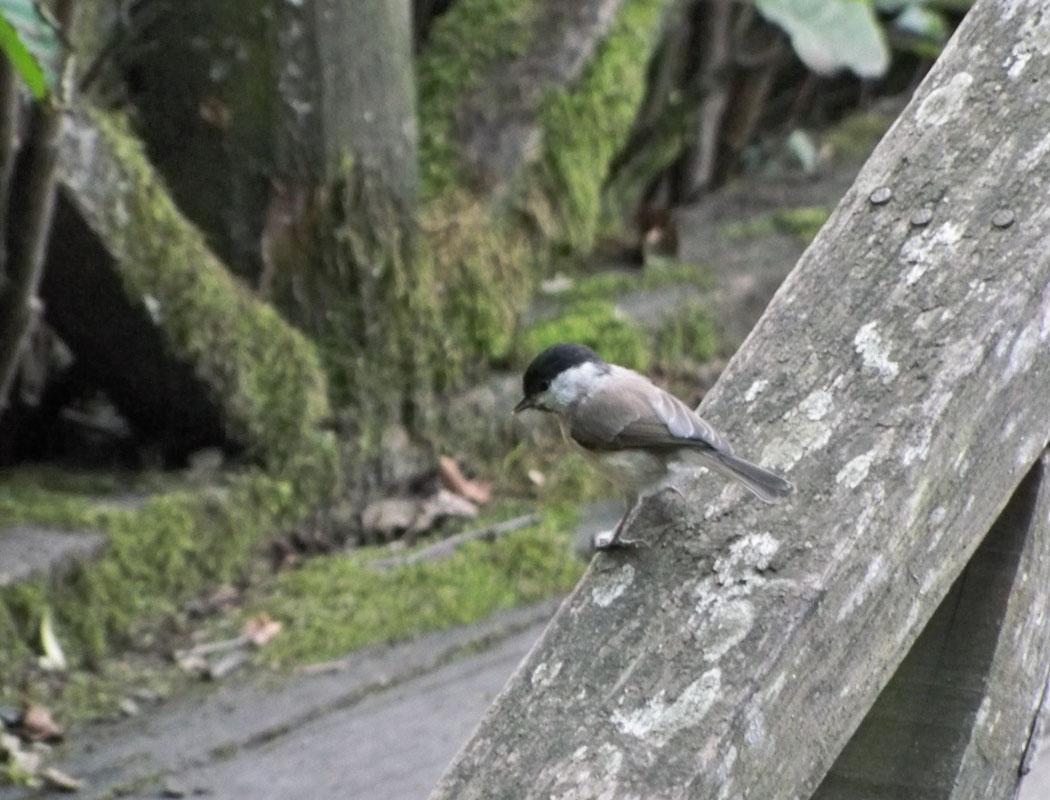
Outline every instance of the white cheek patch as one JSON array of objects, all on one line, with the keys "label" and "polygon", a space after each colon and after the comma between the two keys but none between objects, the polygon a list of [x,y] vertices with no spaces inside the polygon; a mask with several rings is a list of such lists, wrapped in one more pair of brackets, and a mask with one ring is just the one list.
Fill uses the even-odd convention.
[{"label": "white cheek patch", "polygon": [[548,405],[557,410],[564,409],[585,394],[590,389],[594,382],[602,373],[601,365],[593,362],[586,362],[563,371],[555,378],[546,394],[549,398]]}]

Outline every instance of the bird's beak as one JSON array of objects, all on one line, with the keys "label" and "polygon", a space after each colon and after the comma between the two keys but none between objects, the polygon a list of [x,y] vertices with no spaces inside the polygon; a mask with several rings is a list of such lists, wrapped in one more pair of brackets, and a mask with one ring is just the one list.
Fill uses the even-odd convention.
[{"label": "bird's beak", "polygon": [[516,415],[525,410],[536,407],[534,405],[533,399],[529,397],[523,397],[513,409],[512,414]]}]

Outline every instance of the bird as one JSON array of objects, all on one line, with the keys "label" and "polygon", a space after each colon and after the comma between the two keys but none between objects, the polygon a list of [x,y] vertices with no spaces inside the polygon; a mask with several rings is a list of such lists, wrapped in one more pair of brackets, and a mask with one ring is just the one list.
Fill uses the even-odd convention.
[{"label": "bird", "polygon": [[628,494],[628,510],[612,533],[595,539],[595,546],[601,549],[634,543],[621,537],[645,497],[667,488],[681,494],[671,481],[682,472],[694,473],[702,466],[738,482],[765,503],[775,503],[791,493],[794,487],[789,481],[734,454],[726,438],[688,406],[638,372],[603,360],[593,349],[581,344],[563,341],[547,348],[533,358],[523,376],[523,397],[512,410],[515,415],[530,409],[554,414],[566,439],[615,484]]}]

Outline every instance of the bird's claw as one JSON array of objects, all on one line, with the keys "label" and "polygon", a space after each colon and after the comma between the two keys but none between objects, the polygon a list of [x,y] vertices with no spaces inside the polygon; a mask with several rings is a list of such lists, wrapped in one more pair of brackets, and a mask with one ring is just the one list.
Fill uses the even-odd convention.
[{"label": "bird's claw", "polygon": [[594,535],[592,541],[594,549],[600,551],[617,549],[618,548],[630,548],[642,546],[649,546],[647,542],[637,539],[626,539],[619,536],[617,531],[603,531]]}]

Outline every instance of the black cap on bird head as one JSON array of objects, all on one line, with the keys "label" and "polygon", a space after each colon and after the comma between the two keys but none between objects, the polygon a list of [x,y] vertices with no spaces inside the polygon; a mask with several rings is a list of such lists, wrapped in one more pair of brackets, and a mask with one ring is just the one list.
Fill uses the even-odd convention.
[{"label": "black cap on bird head", "polygon": [[600,364],[606,363],[589,347],[576,343],[564,342],[550,346],[535,357],[524,373],[523,382],[524,397],[514,408],[513,413],[518,413],[526,409],[535,407],[536,398],[549,388],[552,381],[565,370],[589,362]]}]

